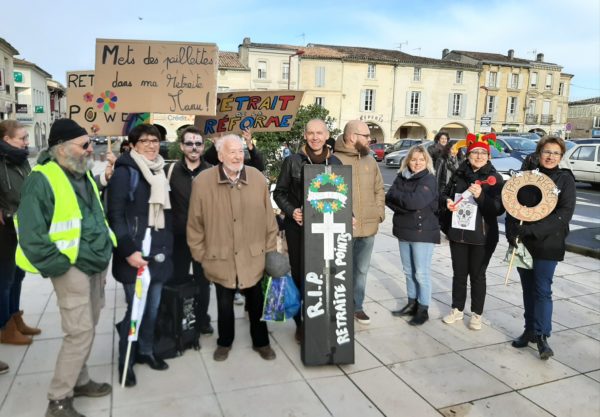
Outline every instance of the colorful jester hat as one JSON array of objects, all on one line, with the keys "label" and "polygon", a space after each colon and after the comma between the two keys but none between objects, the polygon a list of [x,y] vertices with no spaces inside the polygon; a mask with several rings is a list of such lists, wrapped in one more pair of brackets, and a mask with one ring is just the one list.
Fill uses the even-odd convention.
[{"label": "colorful jester hat", "polygon": [[466,139],[457,142],[452,148],[456,151],[463,147],[467,147],[467,153],[470,153],[473,149],[477,148],[481,148],[485,150],[490,154],[490,147],[494,147],[500,151],[502,151],[502,147],[497,143],[495,133],[481,134],[482,133],[475,134],[469,133]]}]

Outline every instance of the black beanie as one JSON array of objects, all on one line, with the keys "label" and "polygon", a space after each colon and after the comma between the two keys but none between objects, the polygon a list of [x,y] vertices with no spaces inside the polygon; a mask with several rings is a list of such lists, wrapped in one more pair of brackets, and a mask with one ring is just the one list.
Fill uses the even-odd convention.
[{"label": "black beanie", "polygon": [[65,118],[59,119],[54,122],[51,127],[48,140],[48,147],[50,148],[54,146],[63,142],[71,140],[88,134],[87,133],[86,130],[80,126],[74,121],[70,119]]}]

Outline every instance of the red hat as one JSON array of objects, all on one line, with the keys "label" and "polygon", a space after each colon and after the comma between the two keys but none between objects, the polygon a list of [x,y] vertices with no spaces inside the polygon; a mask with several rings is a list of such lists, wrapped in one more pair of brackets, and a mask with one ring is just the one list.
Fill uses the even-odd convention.
[{"label": "red hat", "polygon": [[474,135],[476,134],[468,134],[466,139],[467,147],[467,154],[471,152],[474,148],[481,148],[487,151],[488,155],[490,152],[490,145],[496,147],[496,136],[493,132],[485,135],[480,134]]}]

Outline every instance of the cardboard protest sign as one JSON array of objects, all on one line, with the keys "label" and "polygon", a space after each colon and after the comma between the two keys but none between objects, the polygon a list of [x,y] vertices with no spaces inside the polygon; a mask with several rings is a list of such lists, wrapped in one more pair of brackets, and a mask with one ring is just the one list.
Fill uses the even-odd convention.
[{"label": "cardboard protest sign", "polygon": [[97,107],[102,111],[168,113],[194,115],[214,115],[216,106],[216,92],[218,61],[218,49],[216,44],[125,40],[96,39],[95,95]]},{"label": "cardboard protest sign", "polygon": [[304,92],[298,91],[282,90],[284,91],[248,91],[226,92],[217,94],[217,111],[216,116],[197,116],[194,123],[201,131],[203,135],[209,136],[213,134],[232,132],[240,132],[245,129],[249,129],[253,132],[265,132],[288,131],[292,128]]},{"label": "cardboard protest sign", "polygon": [[111,135],[122,135],[123,129],[128,116],[128,113],[119,113],[115,111],[109,111],[105,112],[97,108],[96,103],[96,97],[94,94],[94,71],[71,71],[67,73],[67,90],[68,118],[72,119],[87,130],[89,134],[95,134],[104,136]]},{"label": "cardboard protest sign", "polygon": [[303,313],[304,332],[301,347],[301,359],[305,365],[342,364],[354,364],[354,306],[352,220],[352,166],[307,164],[304,168],[304,204],[303,209],[304,257],[304,294]]}]

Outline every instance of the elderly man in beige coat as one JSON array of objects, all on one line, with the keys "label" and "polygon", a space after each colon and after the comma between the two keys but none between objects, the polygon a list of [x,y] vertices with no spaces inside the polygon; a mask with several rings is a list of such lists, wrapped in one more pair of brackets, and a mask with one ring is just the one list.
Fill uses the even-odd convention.
[{"label": "elderly man in beige coat", "polygon": [[385,195],[383,178],[375,159],[371,157],[369,148],[370,130],[366,123],[354,119],[346,124],[343,135],[338,138],[335,145],[335,155],[343,164],[352,166],[353,196],[352,207],[354,219],[353,242],[353,263],[355,318],[358,322],[365,325],[370,323],[370,317],[364,312],[363,303],[365,294],[366,280],[375,238],[380,223],[384,220],[385,212]]},{"label": "elderly man in beige coat", "polygon": [[218,333],[217,348],[212,356],[217,362],[226,360],[234,339],[234,322],[233,299],[237,288],[245,295],[250,322],[250,331],[254,348],[264,360],[275,359],[275,353],[270,346],[266,323],[261,321],[263,297],[260,281],[264,273],[266,252],[275,251],[278,230],[265,177],[255,168],[244,166],[243,140],[237,135],[226,135],[216,145],[220,164],[200,173],[193,183],[187,226],[187,241],[194,259],[202,264],[207,279],[215,284],[218,307]]}]

